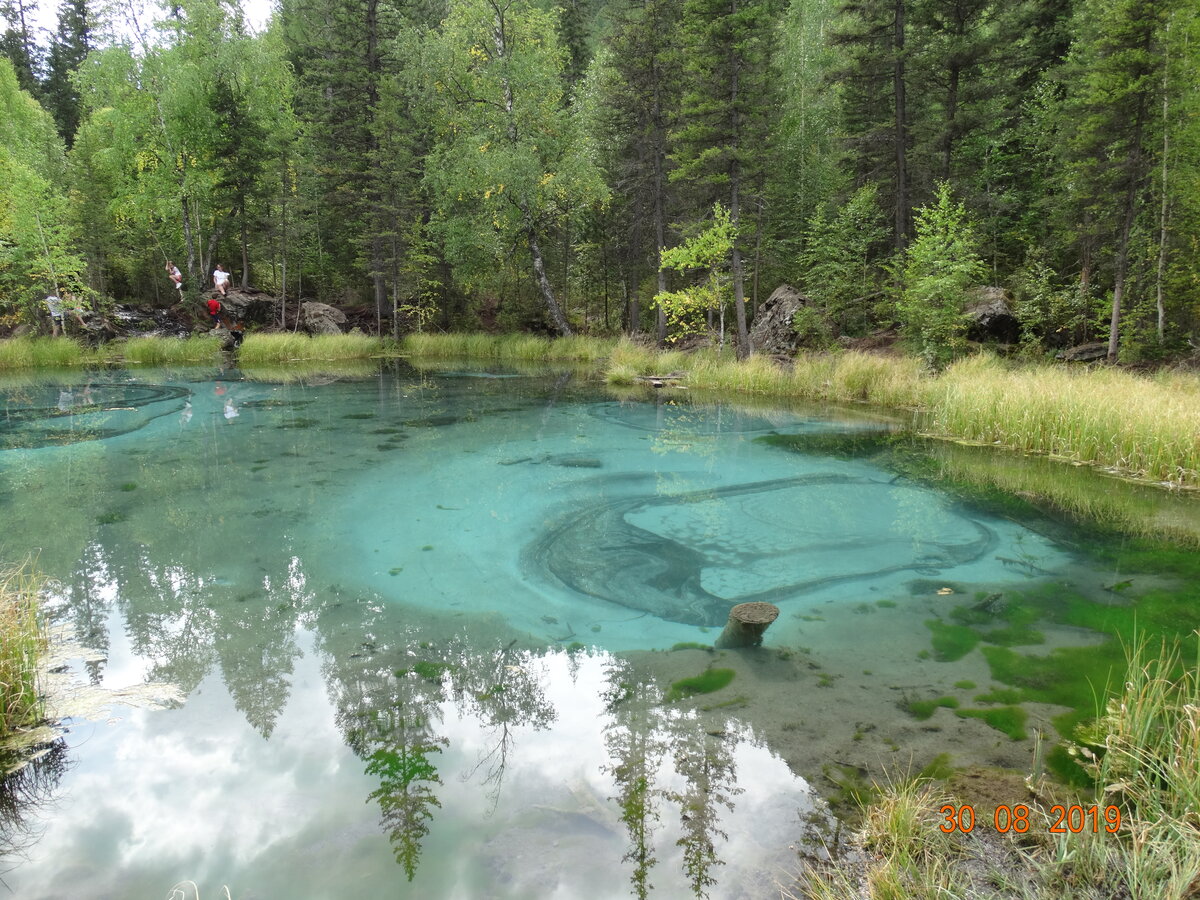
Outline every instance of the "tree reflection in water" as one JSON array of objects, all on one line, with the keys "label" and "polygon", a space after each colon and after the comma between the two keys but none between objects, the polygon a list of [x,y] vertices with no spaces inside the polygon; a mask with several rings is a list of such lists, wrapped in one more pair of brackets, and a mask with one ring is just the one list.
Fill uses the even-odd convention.
[{"label": "tree reflection in water", "polygon": [[[612,762],[608,769],[617,784],[621,819],[630,838],[624,861],[634,863],[630,878],[634,897],[645,900],[652,888],[648,873],[660,861],[655,857],[654,831],[662,819],[664,803],[678,806],[681,835],[676,843],[682,850],[682,871],[694,896],[704,899],[716,881],[713,868],[723,864],[716,847],[729,836],[719,828],[723,810],[732,811],[738,793],[734,750],[738,740],[739,725],[731,721],[703,719],[694,711],[679,711],[666,706],[661,689],[649,675],[616,658],[607,666],[606,706],[610,719],[605,728],[606,748]],[[664,770],[668,762],[674,770],[675,786],[667,788]]]},{"label": "tree reflection in water", "polygon": [[[0,779],[0,860],[18,857],[26,848],[35,844],[40,836],[30,822],[31,816],[41,807],[50,803],[68,764],[66,741],[60,738],[42,750],[20,768]],[[6,761],[0,756],[0,766]]]}]

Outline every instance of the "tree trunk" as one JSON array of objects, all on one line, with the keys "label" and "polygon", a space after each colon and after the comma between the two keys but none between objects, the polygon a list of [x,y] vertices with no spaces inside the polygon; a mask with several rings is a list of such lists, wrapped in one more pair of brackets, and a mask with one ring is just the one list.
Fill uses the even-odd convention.
[{"label": "tree trunk", "polygon": [[1127,278],[1129,246],[1133,223],[1137,210],[1137,194],[1141,180],[1142,148],[1141,144],[1145,113],[1145,99],[1144,94],[1137,110],[1128,166],[1128,183],[1125,196],[1121,229],[1114,268],[1114,286],[1108,350],[1108,361],[1113,364],[1117,361],[1119,345],[1119,325]]},{"label": "tree trunk", "polygon": [[[1164,288],[1167,252],[1168,232],[1169,196],[1167,191],[1170,128],[1169,115],[1169,55],[1164,51],[1162,117],[1163,139],[1161,174],[1160,242],[1157,267],[1156,287],[1157,339],[1160,346],[1164,343],[1165,333],[1165,305]],[[1169,20],[1165,29],[1168,37],[1170,32]],[[1169,46],[1167,37],[1164,37],[1164,46]]]},{"label": "tree trunk", "polygon": [[895,0],[894,37],[894,117],[896,176],[895,197],[895,248],[902,251],[907,245],[908,231],[908,202],[906,156],[907,126],[905,84],[905,0]]},{"label": "tree trunk", "polygon": [[[655,65],[652,115],[655,136],[654,157],[654,222],[656,247],[655,252],[655,263],[657,270],[657,289],[660,294],[666,292],[666,276],[661,263],[662,252],[665,248],[665,222],[664,171],[665,142],[660,101],[660,89],[657,65]],[[665,310],[660,304],[656,304],[656,339],[660,345],[665,342],[667,327]]]},{"label": "tree trunk", "polygon": [[544,259],[537,238],[531,215],[522,207],[527,240],[533,263],[535,277],[545,305],[554,325],[562,336],[568,336],[573,333],[566,318],[554,297],[553,290],[545,271]]},{"label": "tree trunk", "polygon": [[196,257],[195,244],[190,221],[190,213],[186,196],[180,200],[187,259],[186,264],[189,278],[192,284],[202,286],[202,281],[196,277]]},{"label": "tree trunk", "polygon": [[241,209],[240,216],[240,237],[242,261],[242,268],[240,284],[242,288],[247,288],[250,284],[250,268],[248,248],[248,231],[246,221],[244,199],[240,205]]},{"label": "tree trunk", "polygon": [[[731,165],[730,176],[731,203],[730,218],[733,229],[733,242],[731,260],[737,333],[736,355],[738,359],[746,359],[752,351],[749,340],[745,309],[743,264],[738,239],[738,230],[740,218],[740,203],[741,169],[737,154],[740,149],[740,118],[737,108],[739,84],[739,68],[736,61],[733,67],[731,83],[732,137],[731,143],[735,151]],[[737,14],[737,1],[733,1],[733,13]]]}]

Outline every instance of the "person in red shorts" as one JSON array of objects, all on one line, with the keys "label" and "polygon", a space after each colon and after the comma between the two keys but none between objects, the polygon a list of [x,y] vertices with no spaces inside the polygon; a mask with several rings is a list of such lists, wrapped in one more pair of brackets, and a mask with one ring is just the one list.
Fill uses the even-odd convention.
[{"label": "person in red shorts", "polygon": [[221,302],[214,297],[207,300],[207,310],[212,322],[214,329],[221,324],[221,320],[220,316],[222,308]]}]

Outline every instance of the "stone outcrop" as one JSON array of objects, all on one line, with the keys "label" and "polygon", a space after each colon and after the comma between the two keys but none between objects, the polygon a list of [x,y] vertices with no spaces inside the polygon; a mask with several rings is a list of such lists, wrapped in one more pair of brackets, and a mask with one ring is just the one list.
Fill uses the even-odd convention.
[{"label": "stone outcrop", "polygon": [[1056,358],[1068,361],[1082,362],[1093,361],[1107,358],[1108,352],[1108,342],[1092,342],[1069,348],[1056,354]]},{"label": "stone outcrop", "polygon": [[342,334],[341,326],[345,324],[347,320],[345,313],[333,306],[313,301],[306,301],[301,304],[301,325],[309,334]]},{"label": "stone outcrop", "polygon": [[784,284],[776,288],[769,298],[759,306],[750,330],[751,344],[756,352],[774,355],[792,355],[798,347],[799,340],[791,323],[796,311],[807,303],[807,299],[790,285]]},{"label": "stone outcrop", "polygon": [[269,325],[279,323],[279,299],[269,293],[253,288],[231,288],[225,298],[216,297],[223,303],[228,315],[235,320],[244,323]]},{"label": "stone outcrop", "polygon": [[970,293],[964,315],[968,321],[968,338],[977,341],[992,341],[1004,343],[1016,343],[1020,336],[1020,324],[1014,313],[1010,296],[1003,288],[991,286],[976,289]]}]

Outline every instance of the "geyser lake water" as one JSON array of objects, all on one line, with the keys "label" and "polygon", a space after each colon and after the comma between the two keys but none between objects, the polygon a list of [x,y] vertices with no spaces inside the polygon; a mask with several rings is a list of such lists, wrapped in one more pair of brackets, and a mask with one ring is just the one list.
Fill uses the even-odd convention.
[{"label": "geyser lake water", "polygon": [[[976,695],[995,686],[980,648],[956,654],[930,638],[956,634],[952,610],[989,614],[994,596],[1040,596],[1064,584],[1100,605],[1122,602],[1106,585],[1113,577],[1070,545],[894,471],[875,452],[899,426],[886,416],[836,409],[766,410],[690,403],[679,395],[617,399],[571,373],[537,377],[465,370],[421,373],[402,365],[348,377],[248,378],[236,369],[18,377],[0,383],[0,564],[33,558],[47,578],[45,611],[86,649],[66,665],[75,682],[116,692],[138,685],[187,699],[162,710],[114,693],[105,709],[73,715],[48,753],[9,781],[0,819],[3,881],[20,898],[198,896],[340,898],[388,896],[431,898],[769,897],[797,870],[797,851],[836,839],[827,797],[851,774],[910,771],[945,753],[953,764],[1030,767],[1034,733],[1064,708],[1024,703],[1027,738],[991,726]],[[709,651],[732,604],[767,599],[783,611],[758,651]],[[1001,644],[1040,655],[1102,643],[1100,633],[1030,615]],[[716,691],[690,696],[672,683],[728,668],[734,678]],[[911,701],[940,699],[928,717],[914,718]]]}]

